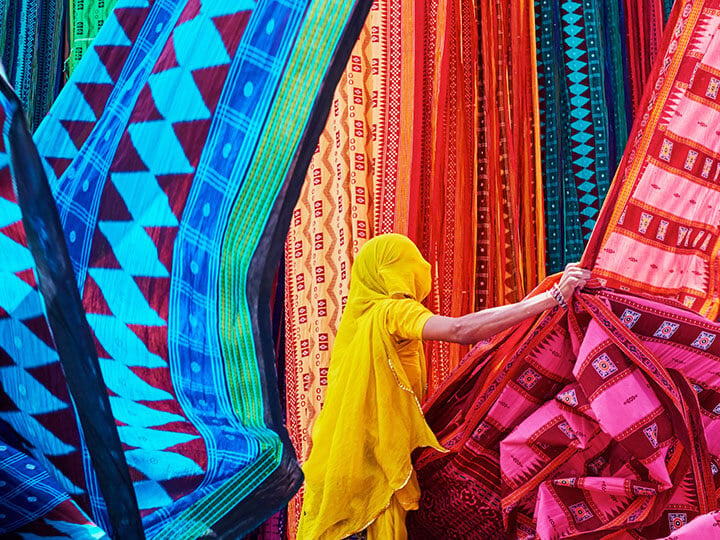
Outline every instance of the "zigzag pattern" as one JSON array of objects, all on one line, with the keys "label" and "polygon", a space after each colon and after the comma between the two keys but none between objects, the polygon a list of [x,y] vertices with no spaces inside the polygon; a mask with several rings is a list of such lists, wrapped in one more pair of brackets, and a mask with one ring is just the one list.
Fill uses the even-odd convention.
[{"label": "zigzag pattern", "polygon": [[[198,141],[203,141],[222,88],[213,83],[213,78],[225,74],[242,32],[236,31],[225,44],[220,30],[226,24],[242,30],[249,14],[244,9],[202,5],[196,0],[187,4],[169,41],[140,93],[125,136],[121,139],[101,201],[96,236],[91,255],[84,295],[90,324],[97,338],[103,372],[115,410],[123,411],[121,404],[133,403],[143,410],[139,416],[123,415],[120,439],[131,448],[125,454],[133,471],[140,510],[148,512],[166,506],[198,485],[204,473],[205,459],[191,459],[185,456],[204,456],[200,434],[188,421],[176,402],[166,358],[167,343],[167,303],[173,244],[190,184],[203,147]],[[197,47],[194,37],[202,34],[206,47]],[[181,492],[175,487],[179,478],[184,478]],[[160,458],[165,465],[161,468],[153,466]]]},{"label": "zigzag pattern", "polygon": [[587,239],[594,224],[594,218],[599,211],[597,187],[595,181],[595,132],[592,119],[590,92],[588,45],[586,41],[585,14],[581,2],[569,1],[562,4],[564,26],[563,27],[566,60],[565,65],[567,78],[571,83],[569,87],[571,110],[571,138],[573,145],[573,168],[576,179],[576,187],[578,191],[579,213],[582,218],[583,236]]}]

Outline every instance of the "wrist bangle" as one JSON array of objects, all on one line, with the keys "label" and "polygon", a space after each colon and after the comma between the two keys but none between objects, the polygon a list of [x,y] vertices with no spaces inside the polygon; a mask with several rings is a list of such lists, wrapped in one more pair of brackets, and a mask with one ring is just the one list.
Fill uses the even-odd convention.
[{"label": "wrist bangle", "polygon": [[567,308],[566,300],[562,292],[556,283],[554,284],[549,291],[553,299],[563,308]]}]

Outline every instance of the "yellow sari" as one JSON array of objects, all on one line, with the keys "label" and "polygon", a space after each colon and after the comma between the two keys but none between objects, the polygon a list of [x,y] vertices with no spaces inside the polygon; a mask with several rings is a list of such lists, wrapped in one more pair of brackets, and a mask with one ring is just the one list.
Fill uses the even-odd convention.
[{"label": "yellow sari", "polygon": [[425,421],[418,401],[424,392],[425,378],[424,358],[421,345],[422,328],[432,314],[420,304],[430,291],[430,267],[412,241],[402,235],[390,234],[376,237],[365,244],[358,254],[352,268],[349,297],[338,331],[330,362],[326,400],[312,432],[313,448],[303,468],[306,480],[303,508],[297,536],[298,540],[341,539],[367,528],[369,538],[388,540],[406,538],[405,512],[417,508],[420,492],[412,467],[411,453],[416,447],[431,446],[443,450]]}]

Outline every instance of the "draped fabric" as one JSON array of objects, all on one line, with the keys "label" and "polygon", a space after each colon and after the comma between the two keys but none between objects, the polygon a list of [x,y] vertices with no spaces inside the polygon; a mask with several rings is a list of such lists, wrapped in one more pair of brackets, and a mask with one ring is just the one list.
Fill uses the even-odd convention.
[{"label": "draped fabric", "polygon": [[420,303],[431,290],[430,267],[413,242],[403,235],[390,234],[378,236],[367,242],[359,252],[353,266],[349,295],[334,345],[328,376],[329,386],[324,406],[313,428],[313,447],[303,468],[306,478],[304,501],[298,531],[298,539],[329,539],[344,538],[369,526],[368,535],[373,538],[404,538],[403,508],[416,508],[420,493],[412,474],[411,452],[418,447],[431,446],[442,450],[426,423],[418,401],[423,397],[426,375],[421,341],[423,327],[432,314]]},{"label": "draped fabric", "polygon": [[720,170],[717,137],[720,127],[717,99],[717,46],[706,27],[714,21],[709,6],[704,10],[694,5],[684,9],[676,34],[668,36],[668,49],[661,64],[655,67],[655,85],[648,86],[645,109],[634,128],[626,154],[618,170],[618,175],[599,223],[598,233],[588,248],[587,260],[595,259],[594,271],[609,286],[617,289],[660,296],[681,304],[712,319],[718,318],[717,269],[717,231],[719,194],[716,183]]},{"label": "draped fabric", "polygon": [[620,530],[639,538],[659,538],[681,530],[712,536],[718,502],[720,452],[715,435],[720,411],[720,391],[716,374],[719,350],[716,339],[720,326],[702,315],[716,316],[714,251],[716,242],[710,223],[716,223],[715,138],[708,133],[719,129],[714,101],[715,39],[720,13],[717,1],[687,0],[676,4],[643,100],[641,118],[635,123],[626,152],[585,254],[585,263],[609,288],[595,288],[576,295],[567,313],[557,308],[477,346],[426,406],[426,418],[449,454],[425,451],[415,461],[423,494],[419,511],[408,516],[409,530],[418,537],[490,538],[499,536],[553,538],[583,534],[604,535]]},{"label": "draped fabric", "polygon": [[480,38],[480,121],[478,157],[477,246],[476,309],[520,301],[545,275],[545,254],[542,188],[540,172],[538,89],[535,62],[534,16],[532,6],[525,1],[494,1],[478,3]]},{"label": "draped fabric", "polygon": [[541,120],[543,187],[546,220],[547,268],[549,273],[558,272],[568,263],[579,259],[590,236],[624,148],[653,62],[658,53],[664,24],[671,2],[658,0],[628,1],[624,0],[579,2],[555,0],[536,1],[537,58]]},{"label": "draped fabric", "polygon": [[31,130],[35,129],[40,123],[58,94],[62,80],[63,44],[65,37],[64,21],[66,17],[63,0],[0,0],[0,56],[9,81],[15,89],[26,113]]},{"label": "draped fabric", "polygon": [[[106,21],[35,137],[67,246],[67,264],[72,267],[110,406],[130,477],[146,537],[242,536],[285,504],[297,489],[302,478],[282,422],[270,336],[269,292],[281,252],[279,247],[337,81],[369,7],[367,3],[266,1],[239,3],[157,0],[142,8],[122,1]],[[8,137],[0,163],[0,240],[5,254],[0,265],[4,286],[0,301],[0,455],[3,486],[0,512],[16,519],[0,522],[0,534],[34,534],[40,537],[100,537],[111,531],[108,507],[121,487],[96,473],[92,460],[99,446],[86,431],[83,417],[99,415],[69,392],[62,372],[69,365],[59,341],[74,330],[57,326],[45,307],[65,300],[53,297],[53,274],[40,274],[43,298],[37,285],[36,252],[56,253],[26,231],[20,218],[34,215],[32,201],[18,205],[4,151],[13,152],[13,182],[24,185],[14,139]],[[4,125],[7,138],[17,124],[7,116]]]},{"label": "draped fabric", "polygon": [[[450,2],[416,2],[414,17],[416,22],[414,59],[416,82],[414,110],[412,167],[410,173],[410,198],[408,235],[415,241],[433,268],[434,287],[427,305],[436,313],[449,316],[459,316],[473,310],[475,300],[476,234],[475,230],[477,181],[475,138],[477,119],[477,85],[476,81],[478,37],[475,21],[476,3],[470,0],[455,0]],[[430,366],[429,385],[434,389],[458,363],[464,351],[460,346],[437,342],[427,349]]]},{"label": "draped fabric", "polygon": [[[71,0],[69,4],[68,23],[68,46],[69,54],[65,64],[68,76],[72,73],[102,27],[106,20],[110,17],[114,7],[118,0]],[[142,9],[142,4],[138,4],[138,8]],[[130,4],[124,3],[127,8]]]},{"label": "draped fabric", "polygon": [[[401,75],[399,58],[403,51],[409,55],[407,38],[403,39],[403,27],[411,18],[412,11],[393,1],[375,1],[334,96],[332,109],[307,173],[297,206],[294,210],[285,248],[285,292],[287,419],[288,431],[301,463],[306,460],[311,448],[310,434],[325,397],[330,354],[349,289],[350,268],[355,255],[365,242],[376,234],[395,231],[396,205],[407,199],[396,192],[403,183],[403,176],[398,176],[400,157],[408,154],[400,135],[400,116],[412,110],[412,102],[408,103],[408,90]],[[290,502],[288,510],[288,529],[290,537],[294,537],[302,505],[300,493]]]}]

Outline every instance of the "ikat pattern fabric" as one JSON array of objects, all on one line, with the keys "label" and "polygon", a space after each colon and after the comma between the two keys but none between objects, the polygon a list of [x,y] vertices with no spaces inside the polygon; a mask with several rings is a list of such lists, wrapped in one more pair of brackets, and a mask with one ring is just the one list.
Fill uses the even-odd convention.
[{"label": "ikat pattern fabric", "polygon": [[448,454],[426,450],[415,462],[423,495],[419,510],[408,515],[409,532],[417,537],[558,538],[583,534],[603,536],[618,532],[640,538],[712,536],[717,526],[720,451],[715,434],[718,421],[718,324],[702,315],[716,315],[714,248],[714,160],[702,178],[705,161],[712,158],[712,133],[720,124],[713,116],[712,58],[720,6],[714,1],[685,0],[676,4],[643,104],[644,115],[635,125],[628,148],[584,257],[608,289],[595,288],[575,295],[567,312],[556,308],[476,347],[426,406],[426,416]]},{"label": "ikat pattern fabric", "polygon": [[[418,537],[450,536],[490,538],[505,534],[514,537],[558,538],[593,532],[632,531],[641,538],[666,537],[695,518],[718,508],[720,446],[713,435],[718,427],[720,394],[716,375],[720,351],[711,338],[720,332],[719,325],[684,309],[610,292],[577,295],[574,308],[566,314],[556,309],[542,317],[518,342],[503,351],[502,339],[478,349],[429,405],[427,416],[449,454],[426,451],[416,461],[422,492],[420,511],[409,514],[410,533]],[[621,318],[628,309],[639,315],[631,331],[623,324]],[[483,363],[498,363],[483,382]],[[450,395],[459,400],[456,408],[444,406]],[[673,334],[662,338],[659,331],[671,324]]]},{"label": "ikat pattern fabric", "polygon": [[[273,412],[264,389],[276,385],[273,374],[258,359],[260,343],[249,302],[257,302],[245,285],[263,232],[299,147],[322,82],[343,36],[355,2],[239,2],[158,0],[154,2],[119,1],[35,137],[56,203],[124,451],[147,537],[193,538],[211,532],[216,523],[240,536],[282,506],[299,486],[300,473],[279,416]],[[1,462],[12,494],[25,497],[21,507],[6,499],[0,500],[0,514],[7,504],[16,509],[12,527],[0,519],[1,532],[74,539],[73,527],[83,527],[89,537],[99,538],[109,531],[104,505],[46,321],[4,152],[0,165],[0,242],[7,253],[0,265],[5,292],[0,297],[0,444],[24,458]],[[39,494],[27,489],[26,463],[31,457],[49,481]],[[252,504],[251,494],[261,485],[269,494],[262,504]],[[234,520],[222,521],[237,508],[244,509]]]},{"label": "ikat pattern fabric", "polygon": [[66,34],[63,23],[65,16],[65,2],[57,0],[0,0],[0,57],[8,80],[14,88],[21,102],[27,118],[30,129],[34,130],[40,123],[57,96],[62,83],[63,44]]},{"label": "ikat pattern fabric", "polygon": [[718,42],[715,38],[720,15],[714,2],[686,2],[680,11],[677,22],[671,30],[667,50],[655,68],[655,84],[649,88],[643,113],[636,125],[597,230],[584,259],[594,261],[593,271],[608,287],[667,298],[713,319],[717,318],[720,307],[717,292],[718,271],[716,257],[718,246],[717,229],[720,195],[717,183],[720,167],[716,132],[720,132],[718,97],[720,82],[717,73]]}]

